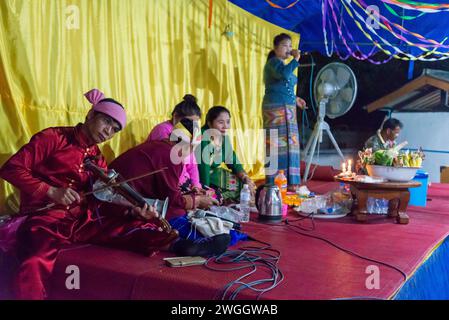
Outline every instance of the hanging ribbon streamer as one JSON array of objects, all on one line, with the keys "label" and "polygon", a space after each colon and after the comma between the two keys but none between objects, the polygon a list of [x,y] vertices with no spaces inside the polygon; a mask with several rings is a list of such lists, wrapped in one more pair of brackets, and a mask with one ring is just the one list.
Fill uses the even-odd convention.
[{"label": "hanging ribbon streamer", "polygon": [[329,7],[332,14],[333,19],[337,27],[338,32],[342,41],[348,52],[348,56],[351,56],[359,60],[367,60],[374,64],[381,64],[386,63],[391,60],[394,56],[389,56],[385,60],[379,61],[374,60],[370,58],[376,51],[375,45],[368,54],[364,54],[362,50],[354,39],[348,28],[344,19],[342,19],[342,25],[347,31],[347,35],[350,40],[355,46],[355,51],[349,46],[343,33],[342,28],[340,28],[337,16],[337,9],[333,7],[333,2],[329,0]]},{"label": "hanging ribbon streamer", "polygon": [[[435,40],[431,39],[428,39],[421,35],[417,33],[412,32],[406,29],[400,25],[395,23],[392,23],[387,19],[379,14],[379,20],[377,21],[382,28],[390,32],[394,36],[399,39],[405,42],[411,46],[415,46],[421,49],[426,52],[430,50],[425,49],[425,47],[440,47],[449,48],[449,45],[443,45]],[[417,38],[421,41],[428,43],[426,44],[416,44],[408,40],[400,34],[397,33],[390,27],[393,26],[397,28],[403,33],[413,36]],[[371,14],[368,10],[368,6],[364,2],[363,0],[357,1],[358,0],[353,0],[354,3],[365,12],[368,16]],[[357,14],[357,13],[351,4],[351,1],[346,1],[350,6],[353,11]],[[447,54],[436,51],[435,53],[440,54]]]},{"label": "hanging ribbon streamer", "polygon": [[298,3],[300,1],[298,0],[297,0],[285,7],[282,7],[276,4],[269,0],[266,0],[266,1],[271,7],[284,10],[288,9],[292,7]]},{"label": "hanging ribbon streamer", "polygon": [[208,27],[210,30],[212,22],[213,6],[213,0],[209,0],[209,6],[208,23]]},{"label": "hanging ribbon streamer", "polygon": [[333,53],[333,45],[332,44],[331,49],[332,51],[329,51],[328,47],[327,34],[326,22],[327,14],[327,7],[328,7],[325,0],[323,0],[322,3],[322,25],[324,40],[324,46],[328,57],[331,57]]},{"label": "hanging ribbon streamer", "polygon": [[[436,55],[441,55],[445,57],[449,56],[449,52],[443,52],[437,51],[437,48],[449,48],[449,46],[443,44],[447,39],[448,37],[444,38],[440,43],[432,39],[428,39],[421,35],[407,30],[400,25],[395,23],[390,23],[388,20],[381,16],[380,19],[385,22],[385,25],[381,23],[380,24],[381,27],[389,31],[394,36],[404,42],[410,46],[416,47],[424,52],[429,53],[421,56],[423,57],[427,56],[431,54]],[[420,43],[414,43],[402,36],[402,33],[408,34],[417,38],[421,41],[426,42],[426,44]],[[400,30],[401,34],[395,33],[392,27],[393,25]],[[418,60],[429,61],[431,59],[420,59]],[[428,50],[427,47],[433,47],[433,50]],[[362,0],[359,1],[366,6]],[[359,7],[360,7],[360,3],[356,3]]]},{"label": "hanging ribbon streamer", "polygon": [[[375,45],[366,56],[357,44],[349,31],[348,30],[348,35],[350,39],[354,44],[357,50],[352,50],[347,43],[342,31],[339,25],[338,21],[333,5],[332,1],[329,1],[327,7],[324,0],[322,3],[323,23],[324,42],[327,55],[331,56],[335,50],[340,59],[346,60],[351,56],[359,60],[366,60],[374,64],[382,64],[387,62],[391,60],[394,56],[389,55],[387,59],[381,61],[377,61],[370,58],[376,51]],[[344,56],[338,49],[338,46],[336,46],[333,39],[332,26],[331,21],[329,21],[329,33],[332,39],[331,51],[329,51],[328,44],[326,26],[328,7],[331,12],[338,30],[340,37],[348,52],[348,54]],[[342,20],[342,24],[347,30],[346,24],[344,20]]]},{"label": "hanging ribbon streamer", "polygon": [[384,7],[393,15],[403,20],[413,20],[422,16],[428,13],[424,12],[420,13],[418,16],[407,16],[398,14],[392,7],[385,3],[383,3]]},{"label": "hanging ribbon streamer", "polygon": [[398,6],[405,9],[421,11],[422,12],[432,12],[432,13],[444,11],[449,11],[449,4],[433,4],[420,2],[410,1],[388,0],[382,0],[383,2]]},{"label": "hanging ribbon streamer", "polygon": [[[330,15],[328,15],[327,21],[329,25],[329,31],[332,41],[332,49],[339,57],[341,59],[345,61],[351,57],[352,55],[351,51],[349,49],[348,52],[345,56],[341,51],[340,51],[334,39],[334,34],[332,26],[332,23]],[[343,39],[341,40],[346,40],[344,39],[343,38],[341,32],[339,37]],[[337,29],[339,29],[339,26],[337,21],[336,26],[337,24]],[[330,9],[333,9],[328,5],[327,7]],[[329,12],[329,10],[326,11]]]},{"label": "hanging ribbon streamer", "polygon": [[[394,56],[396,58],[400,59],[402,58],[394,53],[396,52],[392,52],[383,48],[378,42],[374,40],[370,34],[366,32],[360,24],[355,18],[353,14],[345,3],[345,0],[341,1],[347,12],[353,20],[353,21],[360,30],[374,45],[387,54],[390,55]],[[380,37],[386,44],[394,48],[396,48],[384,39]],[[377,34],[369,25],[368,28],[373,33],[377,35]],[[353,9],[355,14],[360,18],[360,15],[352,8]],[[401,52],[401,51],[398,47],[397,49]],[[362,21],[364,21],[363,19],[362,17]]]},{"label": "hanging ribbon streamer", "polygon": [[[405,60],[435,61],[447,59],[449,58],[448,54],[446,53],[437,52],[435,47],[433,50],[429,51],[425,48],[418,45],[414,45],[427,53],[416,57],[404,51],[390,43],[390,42],[379,35],[370,25],[365,23],[366,19],[361,16],[352,6],[351,2],[356,0],[341,0],[341,2],[345,8],[347,12],[351,17],[356,25],[360,30],[370,41],[382,51],[389,55],[394,55],[395,58]],[[370,32],[380,39],[385,45],[394,49],[394,53],[390,50],[386,49],[380,45],[378,41],[374,40],[370,34],[366,32],[360,23],[357,19],[366,25]],[[425,57],[433,54],[437,54],[442,55],[442,57],[425,59]],[[357,18],[355,20],[354,13]],[[441,42],[443,42],[447,39],[445,39]],[[353,11],[352,13],[351,8]]]},{"label": "hanging ribbon streamer", "polygon": [[[357,43],[352,36],[348,30],[348,35],[350,39],[356,47],[356,49],[359,53],[351,49],[347,43],[342,31],[339,25],[333,6],[332,1],[326,6],[325,1],[322,2],[323,24],[324,42],[327,55],[330,57],[335,49],[335,51],[341,60],[346,60],[351,56],[359,60],[366,60],[374,64],[382,64],[387,62],[391,60],[394,56],[389,55],[387,59],[380,61],[376,61],[370,58],[376,51],[376,47],[374,45],[368,55],[365,55],[357,44]],[[345,56],[339,51],[333,40],[332,26],[329,20],[329,32],[332,39],[331,51],[329,51],[328,46],[327,34],[326,27],[327,8],[330,8],[341,39],[347,50],[348,54]],[[346,24],[344,20],[342,21],[343,26],[347,29]]]},{"label": "hanging ribbon streamer", "polygon": [[[373,49],[367,54],[363,52],[354,38],[344,19],[337,19],[340,14],[340,9],[334,5],[332,0],[324,0],[322,3],[322,22],[324,41],[324,45],[327,55],[330,56],[335,52],[341,59],[346,60],[351,56],[359,60],[367,60],[372,63],[379,64],[387,62],[394,58],[409,61],[437,61],[444,60],[449,58],[449,45],[444,44],[448,38],[447,36],[439,42],[433,39],[429,39],[418,33],[408,30],[399,24],[393,23],[381,15],[376,19],[377,25],[397,39],[411,47],[415,47],[422,51],[422,54],[415,55],[405,51],[398,46],[393,44],[382,36],[369,24],[366,21],[372,14],[363,0],[340,0],[345,10],[362,33],[373,45]],[[384,4],[391,13],[399,18],[411,20],[416,19],[429,12],[441,12],[446,10],[420,10],[423,12],[416,16],[400,15],[394,11],[392,7]],[[370,58],[376,52],[376,48],[388,55],[388,58],[382,61],[377,61]],[[339,38],[348,52],[342,52],[334,41],[334,23]],[[445,8],[445,5],[433,4],[414,3],[422,6],[421,9],[427,9],[431,8],[438,9]],[[360,8],[367,16],[362,16],[356,9],[353,4]],[[394,1],[385,1],[383,2],[395,3]],[[413,69],[413,64],[410,64],[411,70]],[[424,8],[425,4],[429,7]],[[348,39],[351,44],[348,44]]]}]

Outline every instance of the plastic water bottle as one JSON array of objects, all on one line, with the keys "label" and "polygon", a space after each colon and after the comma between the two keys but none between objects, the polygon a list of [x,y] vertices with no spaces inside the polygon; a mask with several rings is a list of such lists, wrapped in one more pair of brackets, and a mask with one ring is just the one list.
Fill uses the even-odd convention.
[{"label": "plastic water bottle", "polygon": [[386,199],[380,199],[369,197],[368,196],[367,203],[367,209],[369,213],[374,214],[386,214],[388,213],[389,205],[389,201]]},{"label": "plastic water bottle", "polygon": [[251,195],[249,187],[247,184],[244,184],[240,194],[240,207],[241,217],[240,222],[249,222],[250,218],[250,203]]}]

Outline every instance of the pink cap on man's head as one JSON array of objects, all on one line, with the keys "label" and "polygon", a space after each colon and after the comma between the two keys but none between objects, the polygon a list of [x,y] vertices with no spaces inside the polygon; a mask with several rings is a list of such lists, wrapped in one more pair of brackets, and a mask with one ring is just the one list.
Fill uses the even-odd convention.
[{"label": "pink cap on man's head", "polygon": [[109,116],[115,120],[119,123],[122,130],[126,125],[126,113],[123,107],[118,104],[111,101],[100,101],[105,98],[104,94],[98,89],[93,89],[86,93],[85,92],[85,96],[90,103],[92,103],[92,108],[90,112],[94,111],[103,113]]}]

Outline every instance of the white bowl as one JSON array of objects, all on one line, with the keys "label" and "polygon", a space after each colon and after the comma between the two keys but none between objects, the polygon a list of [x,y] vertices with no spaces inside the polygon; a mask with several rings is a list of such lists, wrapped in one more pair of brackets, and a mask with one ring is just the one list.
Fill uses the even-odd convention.
[{"label": "white bowl", "polygon": [[407,182],[411,180],[415,177],[416,173],[419,168],[411,167],[395,167],[391,166],[371,165],[365,165],[369,176],[376,177],[381,177],[391,181],[402,182]]}]

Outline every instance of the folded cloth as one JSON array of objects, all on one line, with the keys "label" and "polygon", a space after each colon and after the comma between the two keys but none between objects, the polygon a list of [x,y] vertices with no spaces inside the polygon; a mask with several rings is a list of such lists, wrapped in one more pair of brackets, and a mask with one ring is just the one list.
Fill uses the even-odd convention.
[{"label": "folded cloth", "polygon": [[207,237],[212,237],[212,236],[225,233],[225,234],[229,234],[231,229],[233,228],[233,223],[226,221],[224,221],[217,217],[206,217],[200,218],[190,217],[191,225],[204,236]]},{"label": "folded cloth", "polygon": [[[173,218],[169,220],[170,225],[179,232],[180,239],[189,239],[195,241],[201,241],[206,238],[198,231],[193,227],[190,221],[188,214],[183,215],[185,216],[177,217]],[[230,245],[234,245],[240,241],[244,241],[248,240],[248,235],[237,230],[232,229],[230,232],[231,240]]]},{"label": "folded cloth", "polygon": [[14,251],[16,247],[17,241],[16,243],[17,231],[20,226],[25,220],[27,216],[16,216],[7,221],[0,223],[0,251],[7,253]]}]

